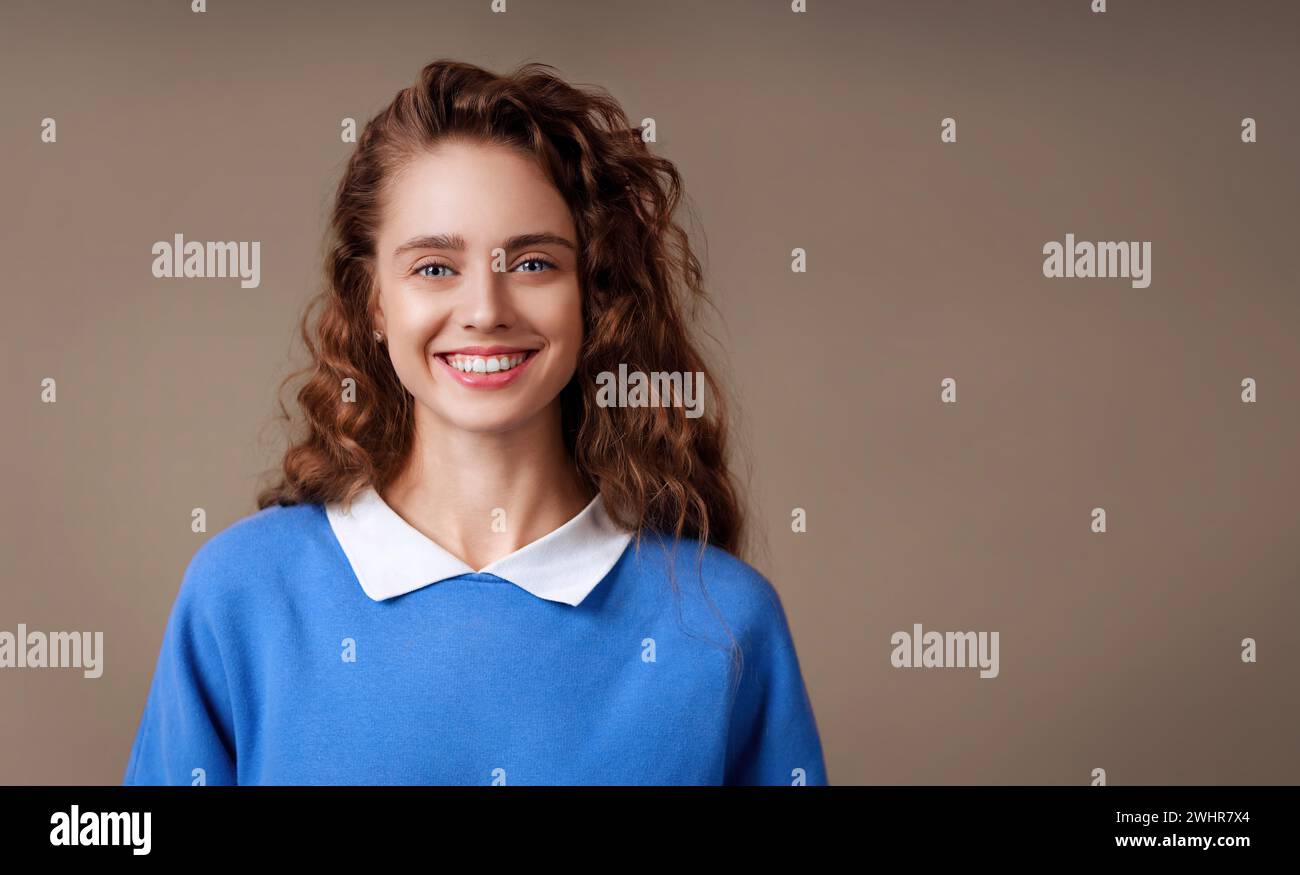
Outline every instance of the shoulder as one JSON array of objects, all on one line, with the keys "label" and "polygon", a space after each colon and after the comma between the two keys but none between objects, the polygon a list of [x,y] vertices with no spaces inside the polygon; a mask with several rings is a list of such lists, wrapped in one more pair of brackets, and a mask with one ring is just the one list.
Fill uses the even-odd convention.
[{"label": "shoulder", "polygon": [[732,628],[750,638],[788,637],[788,626],[783,603],[775,586],[763,573],[742,559],[714,545],[703,545],[696,539],[672,539],[659,535],[643,535],[640,546],[632,548],[639,568],[656,582],[669,581],[679,593],[685,605],[721,615]]},{"label": "shoulder", "polygon": [[268,592],[268,585],[285,579],[292,566],[308,553],[313,543],[318,543],[324,510],[318,503],[287,506],[272,506],[247,515],[214,534],[196,550],[185,571],[178,595],[178,604],[187,607],[219,608]]}]

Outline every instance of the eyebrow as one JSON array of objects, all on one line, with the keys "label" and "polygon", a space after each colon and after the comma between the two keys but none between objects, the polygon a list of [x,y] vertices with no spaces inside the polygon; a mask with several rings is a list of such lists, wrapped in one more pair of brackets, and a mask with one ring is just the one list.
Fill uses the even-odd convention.
[{"label": "eyebrow", "polygon": [[[446,249],[456,251],[464,251],[467,247],[464,238],[458,234],[433,234],[412,238],[395,249],[394,256],[399,256],[405,252],[417,249]],[[548,244],[564,246],[576,252],[576,246],[565,237],[550,232],[534,232],[514,236],[504,241],[503,249],[508,252],[523,248]]]}]

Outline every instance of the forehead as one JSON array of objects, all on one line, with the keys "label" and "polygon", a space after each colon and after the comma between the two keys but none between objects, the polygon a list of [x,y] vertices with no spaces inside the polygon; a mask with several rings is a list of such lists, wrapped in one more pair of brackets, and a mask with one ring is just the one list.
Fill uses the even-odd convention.
[{"label": "forehead", "polygon": [[390,180],[385,193],[380,237],[390,237],[408,233],[460,233],[468,239],[503,237],[542,229],[573,232],[572,219],[564,199],[533,157],[503,145],[449,141],[411,157]]}]

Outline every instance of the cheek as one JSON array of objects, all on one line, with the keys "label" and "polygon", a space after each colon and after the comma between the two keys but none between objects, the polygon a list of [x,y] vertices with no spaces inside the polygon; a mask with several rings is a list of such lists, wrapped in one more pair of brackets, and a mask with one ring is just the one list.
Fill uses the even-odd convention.
[{"label": "cheek", "polygon": [[552,363],[553,379],[566,383],[572,376],[579,362],[583,337],[582,312],[576,293],[571,298],[567,298],[562,302],[556,302],[547,315],[548,320],[545,334],[557,354]]},{"label": "cheek", "polygon": [[385,305],[385,320],[388,326],[388,335],[398,339],[401,346],[409,347],[427,342],[445,320],[445,314],[435,301],[417,296],[398,295],[395,302]]},{"label": "cheek", "polygon": [[551,339],[552,343],[565,347],[568,354],[575,356],[582,339],[583,330],[580,294],[575,288],[563,295],[551,298],[537,315],[537,324],[546,326],[544,333]]}]

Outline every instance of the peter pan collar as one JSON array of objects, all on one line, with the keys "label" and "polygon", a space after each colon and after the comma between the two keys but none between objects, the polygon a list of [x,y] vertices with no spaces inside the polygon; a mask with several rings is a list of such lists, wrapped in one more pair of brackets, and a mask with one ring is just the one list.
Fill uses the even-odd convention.
[{"label": "peter pan collar", "polygon": [[326,503],[326,513],[331,527],[366,595],[377,601],[393,598],[450,578],[476,573],[494,575],[540,598],[576,606],[600,583],[621,557],[633,534],[614,523],[598,494],[578,515],[550,533],[477,571],[417,530],[396,513],[371,486],[354,499],[349,512],[338,503]]}]

